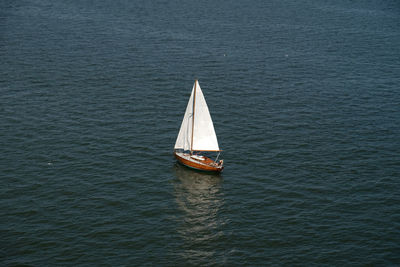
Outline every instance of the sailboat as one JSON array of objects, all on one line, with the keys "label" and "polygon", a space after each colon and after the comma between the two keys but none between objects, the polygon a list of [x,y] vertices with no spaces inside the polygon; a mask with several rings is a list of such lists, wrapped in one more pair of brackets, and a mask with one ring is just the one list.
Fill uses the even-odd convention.
[{"label": "sailboat", "polygon": [[[213,123],[209,112],[208,107],[201,89],[198,80],[195,81],[182,122],[179,133],[177,137],[174,149],[174,157],[182,164],[191,168],[204,171],[220,172],[224,169],[223,160],[218,160],[221,151],[219,147]],[[213,152],[218,153],[216,159],[213,160],[205,155],[203,155],[208,152]]]}]

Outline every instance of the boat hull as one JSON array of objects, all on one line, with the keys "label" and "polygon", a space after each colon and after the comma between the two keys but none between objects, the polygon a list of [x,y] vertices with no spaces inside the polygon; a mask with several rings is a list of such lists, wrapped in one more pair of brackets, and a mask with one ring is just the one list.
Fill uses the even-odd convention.
[{"label": "boat hull", "polygon": [[195,158],[191,157],[191,155],[183,153],[175,152],[174,151],[174,155],[177,160],[182,164],[190,168],[192,168],[198,170],[212,172],[220,172],[222,171],[224,167],[216,164],[215,165],[214,161],[209,158],[203,156],[203,160],[199,160]]}]

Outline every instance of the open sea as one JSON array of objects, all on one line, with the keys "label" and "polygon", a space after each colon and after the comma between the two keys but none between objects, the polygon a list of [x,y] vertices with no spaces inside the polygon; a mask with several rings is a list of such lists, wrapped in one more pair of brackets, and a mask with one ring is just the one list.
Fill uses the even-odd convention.
[{"label": "open sea", "polygon": [[[196,0],[101,0],[0,0],[0,266],[400,266],[400,3],[396,0],[298,0]],[[224,173],[216,175],[193,171],[176,163],[172,152],[195,78],[199,80],[211,113],[225,165]]]}]

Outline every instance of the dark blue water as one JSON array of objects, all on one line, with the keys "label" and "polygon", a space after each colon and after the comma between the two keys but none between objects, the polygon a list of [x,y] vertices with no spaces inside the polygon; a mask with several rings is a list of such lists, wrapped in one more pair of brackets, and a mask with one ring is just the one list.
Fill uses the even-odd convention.
[{"label": "dark blue water", "polygon": [[[96,266],[285,265],[364,265],[383,266],[400,264],[400,4],[396,1],[286,1],[227,1],[94,1],[2,0],[0,4],[0,244],[0,265],[53,266]],[[176,164],[172,151],[193,83],[198,78],[212,115],[226,167],[221,176],[194,172]]]}]

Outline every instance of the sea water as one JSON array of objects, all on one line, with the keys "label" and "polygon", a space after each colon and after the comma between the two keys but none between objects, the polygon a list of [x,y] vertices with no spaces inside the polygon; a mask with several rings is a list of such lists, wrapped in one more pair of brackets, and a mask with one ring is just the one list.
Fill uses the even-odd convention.
[{"label": "sea water", "polygon": [[[397,1],[319,1],[313,0],[189,1],[126,1],[3,0],[0,4],[0,192],[0,266],[184,266],[355,265],[400,265],[400,93],[400,7]],[[221,175],[199,173],[176,164],[172,151],[195,78],[199,80],[211,113],[226,168]]]}]

